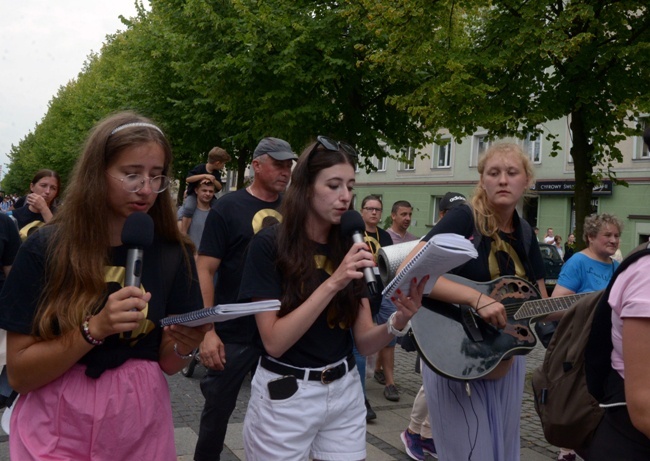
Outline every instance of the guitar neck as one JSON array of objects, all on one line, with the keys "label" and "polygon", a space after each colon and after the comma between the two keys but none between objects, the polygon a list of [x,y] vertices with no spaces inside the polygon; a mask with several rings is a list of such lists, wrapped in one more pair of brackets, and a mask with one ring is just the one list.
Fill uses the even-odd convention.
[{"label": "guitar neck", "polygon": [[523,303],[520,309],[514,314],[513,318],[517,320],[542,316],[567,309],[580,298],[591,293],[590,291],[585,293],[575,294],[561,297],[527,301]]}]

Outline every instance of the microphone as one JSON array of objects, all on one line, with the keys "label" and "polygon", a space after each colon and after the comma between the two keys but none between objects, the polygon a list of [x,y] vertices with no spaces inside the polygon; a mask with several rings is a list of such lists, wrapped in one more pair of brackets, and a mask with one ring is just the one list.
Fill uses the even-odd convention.
[{"label": "microphone", "polygon": [[[360,214],[356,211],[352,210],[347,210],[341,217],[340,225],[342,234],[351,237],[354,243],[364,243],[363,233],[365,230],[365,224]],[[372,267],[363,267],[363,272],[370,296],[378,294],[378,286]]]},{"label": "microphone", "polygon": [[152,244],[154,235],[154,224],[150,215],[142,212],[135,212],[128,216],[122,229],[121,238],[123,244],[130,247],[127,253],[125,280],[124,286],[136,286],[140,288],[143,262],[143,250]]}]

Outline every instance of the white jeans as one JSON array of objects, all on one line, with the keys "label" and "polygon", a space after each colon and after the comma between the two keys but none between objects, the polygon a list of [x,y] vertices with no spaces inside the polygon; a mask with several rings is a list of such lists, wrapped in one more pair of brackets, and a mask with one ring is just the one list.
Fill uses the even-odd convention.
[{"label": "white jeans", "polygon": [[272,460],[295,461],[305,461],[310,457],[317,460],[356,461],[366,459],[366,411],[358,372],[356,367],[341,378],[329,384],[323,384],[317,381],[298,380],[298,391],[292,396],[283,400],[270,400],[266,383],[281,376],[258,366],[251,385],[251,395],[245,418],[243,434],[245,452],[247,461],[265,461]]}]

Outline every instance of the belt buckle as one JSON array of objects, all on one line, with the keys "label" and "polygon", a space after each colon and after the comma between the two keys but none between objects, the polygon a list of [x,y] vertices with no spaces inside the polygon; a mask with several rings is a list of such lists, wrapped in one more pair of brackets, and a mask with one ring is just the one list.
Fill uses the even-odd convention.
[{"label": "belt buckle", "polygon": [[336,379],[327,379],[326,374],[328,372],[333,370],[333,368],[326,368],[328,369],[324,369],[321,373],[321,383],[324,384],[329,384],[335,380]]}]

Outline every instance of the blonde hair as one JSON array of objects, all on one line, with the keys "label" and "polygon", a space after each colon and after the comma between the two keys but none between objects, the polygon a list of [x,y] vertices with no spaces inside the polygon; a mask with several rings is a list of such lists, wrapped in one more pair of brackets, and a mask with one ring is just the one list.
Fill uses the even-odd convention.
[{"label": "blonde hair", "polygon": [[[475,224],[481,234],[492,238],[498,240],[498,234],[500,223],[498,218],[491,206],[486,193],[482,186],[482,181],[479,181],[474,191],[471,201],[474,216]],[[493,158],[499,155],[515,155],[521,163],[526,173],[528,180],[528,188],[532,184],[534,177],[534,173],[532,163],[529,158],[523,151],[519,145],[512,143],[496,143],[489,147],[480,159],[477,168],[482,180],[486,163]]]}]

